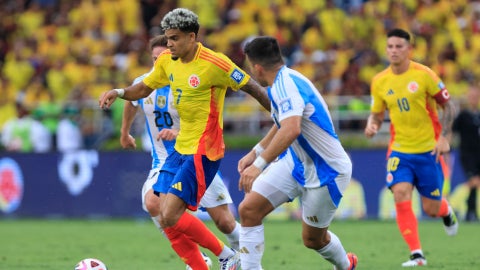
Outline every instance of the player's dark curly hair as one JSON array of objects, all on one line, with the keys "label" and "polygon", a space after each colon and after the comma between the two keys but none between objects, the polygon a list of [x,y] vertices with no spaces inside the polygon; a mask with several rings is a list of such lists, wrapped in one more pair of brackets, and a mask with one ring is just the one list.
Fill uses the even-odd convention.
[{"label": "player's dark curly hair", "polygon": [[397,37],[402,38],[406,40],[410,43],[411,39],[411,38],[410,34],[406,31],[402,29],[396,28],[391,30],[387,33],[387,38],[393,37]]},{"label": "player's dark curly hair", "polygon": [[246,44],[244,48],[244,52],[247,56],[251,62],[257,63],[265,68],[269,69],[274,67],[280,64],[285,64],[277,41],[275,38],[267,36],[261,36],[255,38]]},{"label": "player's dark curly hair", "polygon": [[178,29],[183,32],[186,33],[194,32],[197,36],[200,26],[198,20],[198,16],[193,12],[187,9],[183,8],[176,8],[165,15],[161,22],[161,26],[163,31],[171,29]]}]

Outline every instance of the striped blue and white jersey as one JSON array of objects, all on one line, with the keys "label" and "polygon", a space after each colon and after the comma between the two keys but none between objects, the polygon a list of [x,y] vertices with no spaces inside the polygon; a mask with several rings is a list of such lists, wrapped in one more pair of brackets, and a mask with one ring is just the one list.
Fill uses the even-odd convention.
[{"label": "striped blue and white jersey", "polygon": [[[152,146],[151,154],[152,158],[152,169],[160,168],[169,154],[174,151],[175,140],[169,141],[158,140],[156,139],[160,131],[165,128],[172,128],[179,129],[179,118],[176,110],[173,105],[173,96],[170,90],[170,86],[166,86],[155,90],[148,96],[131,103],[135,106],[140,106],[144,112],[146,133],[148,136]],[[148,73],[138,77],[134,80],[133,84],[143,81],[143,79]]]},{"label": "striped blue and white jersey", "polygon": [[272,86],[267,90],[272,104],[272,118],[279,128],[282,120],[292,116],[302,116],[301,129],[301,133],[289,148],[290,153],[294,161],[294,167],[292,175],[300,185],[309,188],[334,185],[335,178],[339,175],[351,175],[352,165],[349,157],[341,144],[335,131],[327,105],[317,89],[305,76],[294,70],[284,66],[278,73]]}]

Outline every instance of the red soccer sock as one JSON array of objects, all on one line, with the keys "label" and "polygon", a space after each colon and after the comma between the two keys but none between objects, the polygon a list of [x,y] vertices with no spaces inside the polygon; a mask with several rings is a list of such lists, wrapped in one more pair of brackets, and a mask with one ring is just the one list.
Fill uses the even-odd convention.
[{"label": "red soccer sock", "polygon": [[208,270],[208,267],[205,262],[201,255],[197,244],[191,240],[186,237],[183,233],[174,230],[172,227],[164,229],[164,231],[171,243],[172,247],[179,257],[188,265],[193,269]]},{"label": "red soccer sock", "polygon": [[444,198],[442,198],[440,207],[439,211],[437,215],[439,217],[444,217],[448,215],[449,213],[449,205],[446,199]]},{"label": "red soccer sock", "polygon": [[179,232],[183,233],[187,237],[197,243],[201,246],[208,249],[217,256],[221,253],[224,247],[224,243],[215,236],[202,221],[187,212],[185,212],[180,218],[176,224],[171,228]]},{"label": "red soccer sock", "polygon": [[421,246],[418,231],[418,224],[417,219],[414,213],[412,208],[411,201],[403,201],[405,202],[396,203],[396,216],[397,224],[402,236],[409,247],[410,251],[417,250],[421,249]]}]

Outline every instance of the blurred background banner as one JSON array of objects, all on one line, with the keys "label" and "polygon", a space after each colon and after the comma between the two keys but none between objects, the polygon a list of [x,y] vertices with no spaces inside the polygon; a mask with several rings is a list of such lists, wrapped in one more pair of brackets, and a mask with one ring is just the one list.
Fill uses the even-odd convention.
[{"label": "blurred background banner", "polygon": [[[109,218],[113,217],[142,218],[148,215],[141,209],[141,188],[151,165],[151,158],[148,153],[139,151],[130,152],[126,151],[100,152],[93,150],[81,150],[65,153],[28,154],[24,153],[0,153],[0,217],[5,218],[28,218],[32,217],[49,218]],[[345,193],[336,218],[390,218],[394,216],[392,200],[387,197],[391,194],[384,189],[385,167],[385,150],[349,150],[353,163],[353,181]],[[238,190],[237,162],[247,152],[244,150],[228,150],[222,162],[220,170],[235,203],[234,212],[243,197],[243,191]],[[451,186],[453,192],[465,179],[457,158],[457,151],[450,154],[451,172]],[[297,211],[300,205],[294,202],[277,209],[270,218],[281,219],[298,218]],[[453,200],[452,205],[463,206],[462,196],[458,195],[458,204]]]}]

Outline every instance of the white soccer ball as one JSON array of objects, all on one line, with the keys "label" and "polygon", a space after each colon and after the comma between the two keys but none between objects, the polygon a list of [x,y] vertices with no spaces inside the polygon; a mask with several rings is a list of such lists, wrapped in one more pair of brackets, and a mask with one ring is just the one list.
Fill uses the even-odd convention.
[{"label": "white soccer ball", "polygon": [[84,259],[77,263],[76,267],[75,265],[75,270],[107,270],[107,268],[105,264],[101,261],[97,259],[93,258],[86,258],[88,259]]}]

